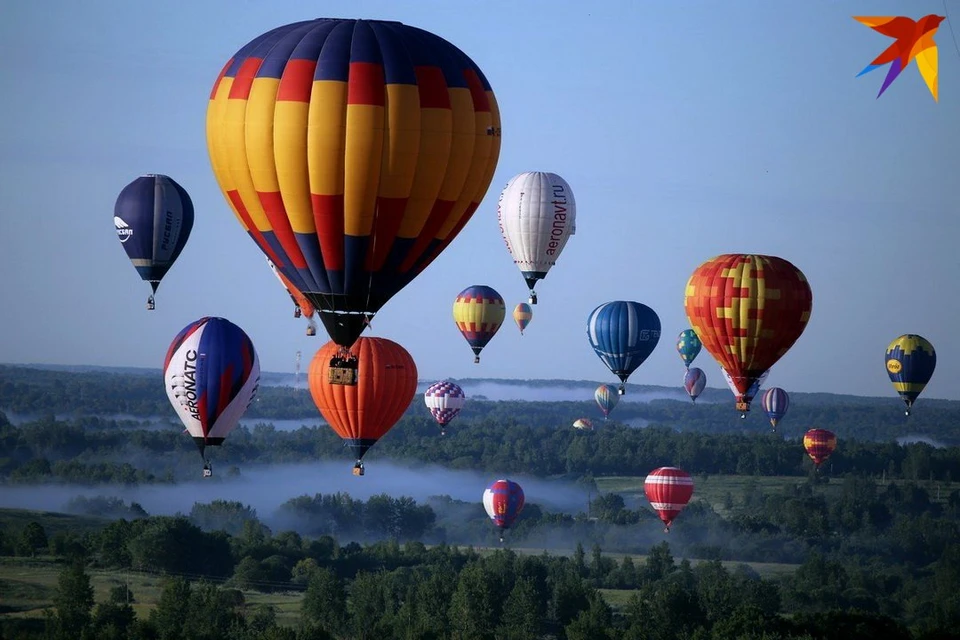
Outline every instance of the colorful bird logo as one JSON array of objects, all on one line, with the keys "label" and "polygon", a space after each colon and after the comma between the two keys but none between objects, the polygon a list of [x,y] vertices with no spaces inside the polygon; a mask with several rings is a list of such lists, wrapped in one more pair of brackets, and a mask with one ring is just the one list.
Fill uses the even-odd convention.
[{"label": "colorful bird logo", "polygon": [[857,21],[888,37],[897,39],[856,76],[858,77],[890,62],[890,68],[877,97],[879,98],[911,61],[915,60],[920,73],[936,101],[938,101],[938,67],[937,46],[933,39],[941,22],[946,17],[930,14],[917,21],[904,17],[879,17],[853,16]]}]

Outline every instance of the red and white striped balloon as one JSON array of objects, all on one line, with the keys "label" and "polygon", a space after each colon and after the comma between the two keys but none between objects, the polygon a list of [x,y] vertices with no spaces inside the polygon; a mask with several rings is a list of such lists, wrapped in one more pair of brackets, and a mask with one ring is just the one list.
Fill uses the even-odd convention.
[{"label": "red and white striped balloon", "polygon": [[691,476],[681,469],[674,467],[661,467],[651,472],[645,479],[645,493],[653,508],[665,525],[665,532],[669,532],[669,528],[673,521],[688,503],[692,496],[694,488]]}]

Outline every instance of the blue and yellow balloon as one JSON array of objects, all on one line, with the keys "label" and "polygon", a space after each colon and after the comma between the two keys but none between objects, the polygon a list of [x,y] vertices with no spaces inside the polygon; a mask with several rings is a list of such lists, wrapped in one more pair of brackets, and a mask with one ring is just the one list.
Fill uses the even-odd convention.
[{"label": "blue and yellow balloon", "polygon": [[463,290],[457,297],[453,306],[453,316],[455,323],[475,354],[475,363],[479,364],[481,351],[498,331],[505,317],[505,304],[501,295],[491,287],[483,285],[473,285]]},{"label": "blue and yellow balloon", "polygon": [[912,406],[933,375],[936,364],[936,353],[931,343],[921,336],[914,334],[905,334],[892,341],[885,352],[885,364],[889,377],[894,387],[906,405],[905,415],[909,416]]}]

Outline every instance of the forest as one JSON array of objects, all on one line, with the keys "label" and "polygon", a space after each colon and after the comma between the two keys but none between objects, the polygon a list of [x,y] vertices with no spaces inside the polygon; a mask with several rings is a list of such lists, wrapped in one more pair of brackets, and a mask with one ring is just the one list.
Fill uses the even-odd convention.
[{"label": "forest", "polygon": [[[554,487],[575,487],[590,496],[579,509],[529,501],[502,543],[478,501],[447,496],[442,485],[422,500],[393,493],[357,498],[344,491],[315,491],[287,498],[262,513],[241,500],[196,501],[176,514],[157,513],[115,495],[115,487],[174,487],[195,479],[199,458],[150,376],[0,367],[0,409],[34,417],[14,424],[0,412],[0,482],[6,488],[83,486],[87,492],[64,501],[58,514],[0,509],[0,594],[0,635],[5,638],[537,638],[735,639],[787,638],[949,638],[960,628],[960,447],[895,443],[904,433],[902,410],[881,400],[799,395],[780,433],[773,433],[757,410],[742,422],[728,404],[693,404],[670,400],[620,404],[607,422],[596,418],[592,401],[547,402],[472,400],[443,437],[418,398],[395,428],[370,451],[368,468],[394,463],[538,478]],[[238,428],[214,454],[220,472],[210,486],[225,486],[265,465],[316,465],[328,460],[351,465],[338,439],[325,425],[278,431],[269,421],[286,417],[318,423],[308,393],[291,388],[263,386],[255,426]],[[641,493],[643,476],[663,464],[681,466],[695,478],[695,496],[667,534]],[[960,404],[933,400],[910,416],[909,433],[950,443]],[[815,412],[841,439],[835,454],[817,471],[797,440],[806,411]],[[582,432],[569,426],[578,415],[593,415],[597,430]],[[700,427],[682,416],[703,411]],[[628,426],[629,418],[641,418],[647,427]]]}]

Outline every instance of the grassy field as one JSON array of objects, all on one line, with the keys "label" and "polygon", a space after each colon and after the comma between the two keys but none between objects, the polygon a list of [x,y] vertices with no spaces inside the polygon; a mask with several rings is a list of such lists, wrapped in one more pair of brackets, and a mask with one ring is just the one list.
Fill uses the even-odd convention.
[{"label": "grassy field", "polygon": [[[45,608],[50,607],[56,591],[58,575],[63,565],[50,558],[25,559],[21,558],[0,558],[0,619],[7,617],[41,617]],[[155,608],[160,596],[162,585],[162,577],[142,573],[122,571],[106,571],[86,569],[94,588],[96,602],[106,601],[111,588],[126,583],[133,593],[135,600],[133,607],[139,617],[146,617]],[[268,604],[276,607],[278,624],[295,626],[298,618],[302,592],[267,593],[244,591],[246,605],[249,609],[260,604]]]},{"label": "grassy field", "polygon": [[[747,492],[760,490],[768,494],[782,494],[789,487],[806,482],[806,478],[797,476],[753,476],[731,475],[693,476],[695,487],[693,501],[706,501],[719,513],[724,513],[726,498],[729,493],[734,505],[742,504]],[[600,492],[621,494],[625,499],[638,499],[645,504],[644,484],[645,476],[613,476],[594,478]],[[925,488],[929,493],[932,501],[945,504],[951,492],[960,489],[960,482],[948,482],[918,481],[917,484]],[[829,496],[837,494],[842,486],[842,479],[833,479],[831,482],[821,484],[815,489]],[[908,484],[907,480],[883,481],[877,480],[878,486],[885,486],[891,482],[898,484]]]}]

